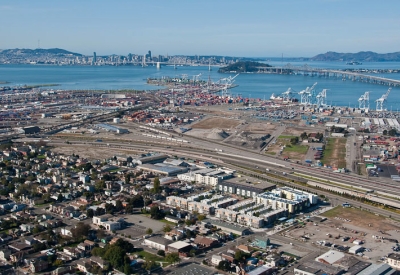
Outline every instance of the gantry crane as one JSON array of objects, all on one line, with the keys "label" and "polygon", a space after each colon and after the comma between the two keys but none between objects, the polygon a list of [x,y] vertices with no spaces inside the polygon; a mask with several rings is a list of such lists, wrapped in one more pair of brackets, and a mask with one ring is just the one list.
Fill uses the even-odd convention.
[{"label": "gantry crane", "polygon": [[307,87],[306,89],[299,92],[300,96],[300,103],[304,105],[316,104],[315,103],[316,96],[315,93],[315,87],[317,84],[317,82],[310,87]]},{"label": "gantry crane", "polygon": [[368,91],[366,91],[363,95],[362,94],[358,100],[359,104],[359,109],[364,110],[368,110],[370,106],[369,103],[369,96],[370,92]]},{"label": "gantry crane", "polygon": [[385,104],[387,100],[388,95],[389,95],[392,88],[389,88],[387,92],[380,97],[382,98],[377,99],[376,102],[376,111],[382,111],[387,110],[384,107]]},{"label": "gantry crane", "polygon": [[325,93],[329,90],[327,89],[323,89],[316,97],[317,103],[316,101],[317,107],[326,106],[327,104],[326,97],[327,99],[327,93]]}]

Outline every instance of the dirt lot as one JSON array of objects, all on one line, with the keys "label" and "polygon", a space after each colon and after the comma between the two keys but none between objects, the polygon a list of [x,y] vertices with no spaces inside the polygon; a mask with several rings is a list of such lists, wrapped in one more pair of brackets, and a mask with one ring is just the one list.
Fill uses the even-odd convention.
[{"label": "dirt lot", "polygon": [[203,120],[192,125],[191,127],[194,129],[211,129],[215,128],[226,129],[233,128],[241,124],[241,121],[237,120],[229,119],[218,117],[211,117]]},{"label": "dirt lot", "polygon": [[[336,245],[346,246],[351,247],[355,245],[348,240],[342,240],[346,237],[363,240],[362,246],[372,251],[363,251],[364,255],[363,260],[371,260],[375,262],[385,255],[392,252],[392,247],[396,245],[395,243],[388,240],[389,239],[382,240],[381,237],[398,240],[400,240],[400,226],[393,222],[392,220],[381,217],[369,212],[353,208],[347,208],[337,207],[320,215],[329,218],[325,221],[321,222],[316,225],[312,222],[305,223],[305,226],[289,230],[286,234],[298,240],[305,236],[309,238],[307,242],[312,243],[317,246],[317,242],[326,241]],[[373,236],[380,236],[374,239]]]},{"label": "dirt lot", "polygon": [[271,133],[275,128],[276,130],[276,125],[269,123],[248,123],[250,124],[246,125],[245,130],[251,132],[264,132]]},{"label": "dirt lot", "polygon": [[52,149],[53,152],[69,155],[75,154],[85,158],[92,159],[98,159],[103,160],[103,159],[112,157],[116,155],[126,155],[128,156],[137,154],[135,153],[137,152],[113,148],[99,147],[89,147],[81,146],[77,147],[65,146],[58,146]]}]

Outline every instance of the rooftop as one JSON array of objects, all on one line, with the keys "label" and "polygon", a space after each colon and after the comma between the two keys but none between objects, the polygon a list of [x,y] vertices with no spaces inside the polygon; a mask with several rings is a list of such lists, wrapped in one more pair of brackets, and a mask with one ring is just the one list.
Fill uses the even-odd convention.
[{"label": "rooftop", "polygon": [[183,266],[182,266],[170,273],[172,275],[212,275],[218,273],[214,271],[205,267],[194,263],[190,263],[190,264]]},{"label": "rooftop", "polygon": [[182,241],[179,241],[172,243],[167,246],[174,248],[178,250],[184,248],[188,246],[190,246],[190,244]]}]

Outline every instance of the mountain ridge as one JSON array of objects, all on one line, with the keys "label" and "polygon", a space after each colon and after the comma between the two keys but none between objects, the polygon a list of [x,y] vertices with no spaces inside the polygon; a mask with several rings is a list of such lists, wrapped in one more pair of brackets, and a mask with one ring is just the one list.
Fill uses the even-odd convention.
[{"label": "mountain ridge", "polygon": [[369,51],[363,51],[356,53],[341,53],[330,51],[323,54],[319,54],[315,56],[310,58],[311,61],[351,61],[372,62],[395,61],[400,61],[400,52],[389,53],[381,54],[375,52]]}]

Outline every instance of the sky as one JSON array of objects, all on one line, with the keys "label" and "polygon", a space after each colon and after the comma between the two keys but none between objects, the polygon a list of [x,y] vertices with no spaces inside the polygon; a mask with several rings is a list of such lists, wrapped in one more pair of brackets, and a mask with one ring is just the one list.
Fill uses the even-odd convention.
[{"label": "sky", "polygon": [[95,0],[0,0],[0,49],[21,48],[60,48],[79,53],[90,55],[95,51],[98,55],[121,54],[143,54],[151,49],[153,55],[210,55],[258,57],[311,57],[328,51],[347,52],[371,51],[385,53],[400,51],[400,0],[221,0],[119,0],[115,1]]}]

